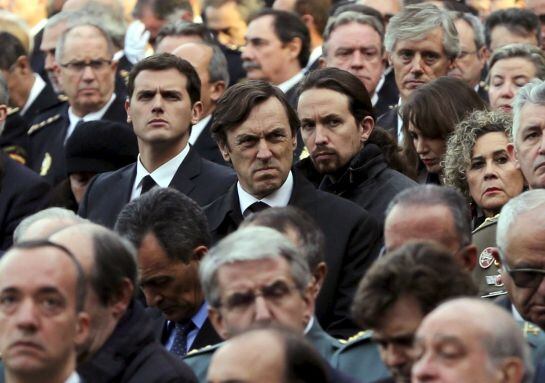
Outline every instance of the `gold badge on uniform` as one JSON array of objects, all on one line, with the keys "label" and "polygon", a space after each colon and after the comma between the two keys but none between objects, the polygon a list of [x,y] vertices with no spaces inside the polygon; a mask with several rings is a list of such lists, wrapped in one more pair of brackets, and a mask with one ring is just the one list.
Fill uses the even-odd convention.
[{"label": "gold badge on uniform", "polygon": [[495,260],[493,256],[493,248],[491,247],[486,247],[481,253],[479,257],[479,266],[484,269],[488,268],[493,264]]},{"label": "gold badge on uniform", "polygon": [[46,152],[44,156],[44,158],[42,162],[40,171],[40,175],[43,176],[47,175],[50,169],[52,162],[52,158],[50,154]]}]

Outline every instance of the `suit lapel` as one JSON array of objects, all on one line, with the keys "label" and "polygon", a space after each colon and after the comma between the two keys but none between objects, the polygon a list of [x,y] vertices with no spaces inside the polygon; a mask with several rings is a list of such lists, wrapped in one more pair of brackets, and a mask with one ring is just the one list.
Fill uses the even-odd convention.
[{"label": "suit lapel", "polygon": [[193,148],[190,147],[189,151],[186,157],[176,172],[169,186],[174,188],[189,196],[195,187],[195,185],[192,179],[199,175],[201,169],[202,161],[198,156]]},{"label": "suit lapel", "polygon": [[123,206],[129,202],[132,192],[133,185],[136,175],[136,163],[129,165],[119,173],[119,187],[115,188],[111,191],[111,196],[110,200],[116,203],[117,206],[117,201],[121,201]]}]

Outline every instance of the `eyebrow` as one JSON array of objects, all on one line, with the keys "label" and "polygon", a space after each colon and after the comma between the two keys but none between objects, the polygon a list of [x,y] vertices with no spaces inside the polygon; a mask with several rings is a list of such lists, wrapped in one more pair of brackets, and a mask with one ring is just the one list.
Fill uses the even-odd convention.
[{"label": "eyebrow", "polygon": [[[493,156],[498,154],[507,153],[507,150],[505,149],[500,149],[493,152],[492,153]],[[484,158],[483,154],[478,156],[475,156],[470,159],[474,160],[472,159],[477,159]]]}]

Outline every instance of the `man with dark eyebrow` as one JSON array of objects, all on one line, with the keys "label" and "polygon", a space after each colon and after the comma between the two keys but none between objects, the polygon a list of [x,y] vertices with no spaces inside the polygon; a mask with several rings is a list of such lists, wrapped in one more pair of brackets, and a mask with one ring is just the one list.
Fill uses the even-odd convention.
[{"label": "man with dark eyebrow", "polygon": [[100,224],[113,228],[118,215],[124,205],[156,186],[165,187],[172,187],[187,195],[201,206],[208,204],[224,193],[235,180],[234,172],[228,167],[216,164],[201,158],[188,142],[192,123],[198,122],[202,109],[202,104],[200,100],[200,82],[197,72],[187,61],[170,54],[165,53],[151,56],[137,63],[130,73],[128,83],[128,99],[126,103],[128,122],[132,124],[138,143],[140,153],[137,162],[114,172],[101,174],[91,181],[79,210],[80,215]]}]

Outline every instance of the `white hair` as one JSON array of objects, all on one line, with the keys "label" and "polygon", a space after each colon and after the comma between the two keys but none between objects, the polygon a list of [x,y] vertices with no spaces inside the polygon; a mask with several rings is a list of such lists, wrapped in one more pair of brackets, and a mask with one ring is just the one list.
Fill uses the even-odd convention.
[{"label": "white hair", "polygon": [[545,106],[545,81],[536,79],[527,84],[519,90],[513,102],[513,123],[512,136],[515,147],[518,147],[518,137],[517,137],[520,126],[521,112],[522,108],[528,103]]}]

